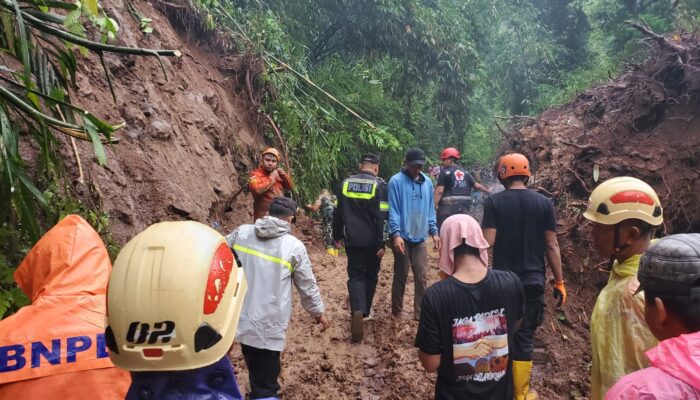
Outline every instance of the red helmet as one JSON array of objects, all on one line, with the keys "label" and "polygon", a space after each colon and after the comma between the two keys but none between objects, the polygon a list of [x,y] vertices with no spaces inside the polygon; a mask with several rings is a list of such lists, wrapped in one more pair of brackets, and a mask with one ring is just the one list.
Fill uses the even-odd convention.
[{"label": "red helmet", "polygon": [[449,148],[445,148],[442,152],[440,158],[443,160],[451,158],[461,159],[461,155],[460,153],[457,149],[450,147]]}]

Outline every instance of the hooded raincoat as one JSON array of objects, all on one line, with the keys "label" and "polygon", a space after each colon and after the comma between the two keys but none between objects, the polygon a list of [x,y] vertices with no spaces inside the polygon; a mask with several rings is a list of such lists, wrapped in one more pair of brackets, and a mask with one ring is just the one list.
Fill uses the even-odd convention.
[{"label": "hooded raincoat", "polygon": [[15,281],[31,301],[30,305],[23,307],[15,314],[0,322],[0,399],[123,399],[131,382],[128,372],[115,368],[109,359],[104,338],[107,284],[111,270],[108,254],[99,236],[86,221],[75,215],[70,215],[57,224],[38,241],[14,273]]},{"label": "hooded raincoat", "polygon": [[286,339],[286,332],[292,311],[292,282],[296,286],[301,298],[301,304],[308,313],[315,317],[324,313],[324,305],[312,269],[305,245],[290,233],[290,224],[275,217],[266,216],[257,220],[255,224],[242,225],[225,238],[236,253],[244,269],[248,287],[238,324],[236,339],[240,343],[260,349],[284,351]]},{"label": "hooded raincoat", "polygon": [[610,387],[623,376],[649,366],[644,352],[655,346],[658,342],[648,328],[644,318],[644,293],[634,294],[639,286],[639,282],[636,277],[641,254],[632,256],[622,263],[615,263],[608,282],[599,295],[594,308],[591,319],[592,364],[591,375],[591,399],[596,400],[602,399]]},{"label": "hooded raincoat", "polygon": [[649,350],[646,354],[650,361],[651,367],[635,372],[620,379],[610,390],[606,396],[606,400],[635,400],[639,399],[652,400],[672,400],[683,399],[690,400],[700,399],[700,331],[666,340],[661,342],[658,347]]}]

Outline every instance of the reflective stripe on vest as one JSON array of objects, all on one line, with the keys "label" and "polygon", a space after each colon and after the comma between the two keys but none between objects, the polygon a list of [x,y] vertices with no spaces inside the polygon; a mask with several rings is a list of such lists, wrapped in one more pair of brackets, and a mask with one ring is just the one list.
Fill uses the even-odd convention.
[{"label": "reflective stripe on vest", "polygon": [[349,198],[360,199],[371,199],[375,197],[377,184],[375,180],[357,179],[349,179],[344,182],[342,192],[343,195]]},{"label": "reflective stripe on vest", "polygon": [[389,203],[385,201],[381,201],[380,204],[380,211],[388,211],[389,209]]},{"label": "reflective stripe on vest", "polygon": [[233,246],[234,250],[249,254],[254,256],[259,257],[272,262],[277,263],[287,268],[291,274],[293,272],[293,268],[290,262],[273,256],[268,255],[253,249],[241,246],[241,245],[236,244]]}]

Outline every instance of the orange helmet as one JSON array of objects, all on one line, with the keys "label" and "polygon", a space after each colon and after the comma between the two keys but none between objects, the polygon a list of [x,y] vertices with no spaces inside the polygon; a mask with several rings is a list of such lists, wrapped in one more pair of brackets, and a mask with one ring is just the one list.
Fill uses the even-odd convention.
[{"label": "orange helmet", "polygon": [[461,155],[460,153],[457,149],[450,147],[449,148],[445,148],[442,152],[440,158],[443,160],[451,158],[461,159]]},{"label": "orange helmet", "polygon": [[275,156],[279,162],[281,159],[280,154],[278,150],[274,148],[268,148],[263,151],[262,156],[269,154]]},{"label": "orange helmet", "polygon": [[531,175],[528,159],[523,154],[517,153],[505,154],[500,158],[498,166],[498,177],[502,180],[514,176],[523,176],[530,177]]}]

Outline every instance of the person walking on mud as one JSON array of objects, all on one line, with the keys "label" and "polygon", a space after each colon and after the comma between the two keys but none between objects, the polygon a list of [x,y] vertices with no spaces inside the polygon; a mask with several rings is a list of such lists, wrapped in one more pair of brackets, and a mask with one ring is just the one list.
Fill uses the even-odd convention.
[{"label": "person walking on mud", "polygon": [[351,330],[353,342],[361,342],[364,335],[363,320],[370,317],[372,304],[377,284],[381,260],[385,251],[384,238],[384,225],[389,206],[386,197],[386,184],[378,177],[380,161],[379,156],[372,154],[364,154],[361,159],[359,167],[360,172],[345,179],[342,184],[342,191],[333,219],[333,239],[344,242],[348,261],[347,273],[348,277],[347,285],[349,294],[351,310]]},{"label": "person walking on mud", "polygon": [[591,382],[591,400],[600,400],[617,380],[623,376],[648,366],[643,353],[656,345],[657,341],[644,320],[644,293],[634,294],[639,286],[637,276],[641,257],[651,243],[655,229],[663,223],[663,211],[657,194],[647,183],[632,177],[616,177],[603,182],[591,193],[584,217],[593,223],[591,238],[598,254],[610,260],[608,267],[610,274],[607,285],[602,289],[596,300],[590,322],[592,353]]},{"label": "person walking on mud", "polygon": [[390,179],[388,186],[389,214],[389,234],[391,238],[394,257],[394,272],[392,286],[392,313],[394,317],[399,317],[402,313],[404,296],[409,267],[413,270],[414,278],[414,318],[418,321],[421,311],[421,303],[427,284],[426,270],[427,266],[427,251],[425,241],[428,235],[432,236],[435,250],[439,250],[440,246],[433,197],[434,193],[432,181],[421,171],[426,161],[425,153],[420,148],[412,148],[405,153],[404,168]]},{"label": "person walking on mud", "polygon": [[319,196],[313,204],[308,204],[304,207],[309,211],[314,212],[320,211],[322,220],[323,239],[327,254],[335,256],[338,256],[338,251],[334,242],[332,233],[333,227],[333,217],[337,202],[336,198],[329,190],[324,188],[320,192]]},{"label": "person walking on mud", "polygon": [[488,267],[488,245],[476,220],[469,215],[457,214],[446,219],[441,232],[440,269],[448,276],[427,289],[423,299],[421,316],[415,341],[420,361],[427,372],[437,371],[435,399],[490,399],[494,400],[513,399],[513,390],[511,354],[515,332],[523,316],[524,294],[520,281],[515,273]]},{"label": "person walking on mud", "polygon": [[445,219],[452,215],[459,214],[469,214],[471,209],[472,201],[472,193],[473,189],[488,194],[490,193],[488,189],[476,181],[459,163],[461,156],[460,152],[456,149],[450,147],[443,150],[440,157],[443,163],[441,171],[437,179],[437,183],[434,195],[434,205],[436,209],[437,217],[437,225],[439,230]]},{"label": "person walking on mud", "polygon": [[516,400],[537,399],[537,393],[529,388],[532,365],[533,341],[536,329],[540,326],[544,319],[545,256],[555,278],[553,296],[559,300],[559,307],[566,302],[567,294],[563,279],[560,251],[556,235],[556,223],[553,202],[544,196],[527,188],[526,184],[531,175],[529,163],[525,155],[514,153],[502,156],[499,161],[497,171],[499,179],[506,189],[485,199],[482,226],[484,236],[493,249],[493,268],[513,271],[517,274],[524,288],[525,296],[525,312],[522,324],[515,335],[511,356],[513,360],[513,380]]},{"label": "person walking on mud", "polygon": [[240,226],[225,238],[241,260],[248,286],[239,321],[236,340],[240,343],[245,362],[248,368],[251,391],[250,399],[276,398],[279,389],[278,378],[281,371],[280,357],[286,343],[286,331],[292,312],[292,283],[297,289],[303,307],[322,327],[323,332],[331,325],[324,315],[325,309],[306,248],[302,242],[291,234],[290,224],[294,221],[297,205],[291,198],[279,197],[273,199],[269,207],[269,216],[258,219],[255,223]]},{"label": "person walking on mud", "polygon": [[279,167],[280,158],[280,154],[278,150],[273,148],[269,148],[263,151],[260,166],[250,173],[248,186],[253,198],[254,220],[261,218],[267,214],[269,206],[273,199],[284,195],[284,190],[288,191],[293,190],[294,184],[289,173]]}]

